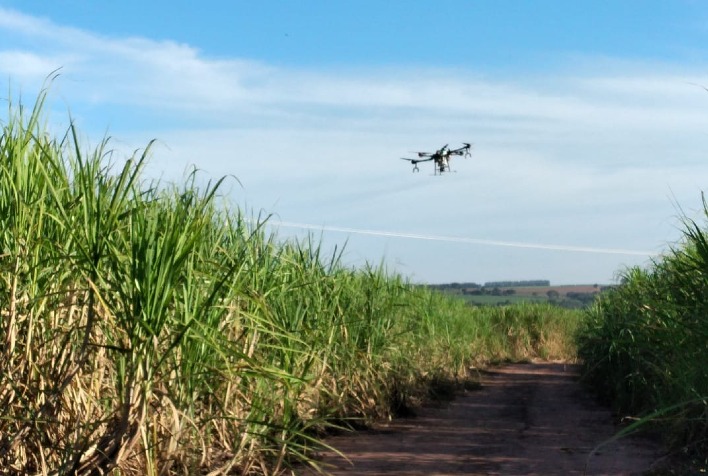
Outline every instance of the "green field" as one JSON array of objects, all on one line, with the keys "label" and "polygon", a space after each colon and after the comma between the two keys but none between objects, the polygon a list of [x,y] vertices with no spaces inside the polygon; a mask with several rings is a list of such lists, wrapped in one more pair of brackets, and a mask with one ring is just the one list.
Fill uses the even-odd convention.
[{"label": "green field", "polygon": [[[684,239],[647,269],[633,268],[624,272],[621,285],[602,295],[590,310],[579,338],[579,354],[584,362],[586,383],[628,420],[636,422],[625,431],[649,429],[657,433],[675,453],[692,457],[700,470],[685,472],[689,474],[704,473],[708,462],[708,233],[705,225],[684,219]],[[704,199],[703,206],[708,219],[708,205]]]},{"label": "green field", "polygon": [[474,382],[473,368],[496,362],[535,359],[575,359],[574,335],[584,315],[548,305],[473,308],[458,299],[415,285],[377,265],[353,270],[340,263],[341,250],[325,252],[317,240],[286,241],[265,231],[265,217],[253,217],[221,196],[221,179],[203,186],[194,173],[177,185],[147,180],[141,176],[150,148],[112,164],[107,140],[87,151],[79,142],[74,127],[54,138],[43,127],[43,93],[33,109],[10,103],[0,138],[0,396],[4,411],[0,423],[0,467],[13,474],[97,474],[142,475],[189,474],[273,474],[295,463],[315,464],[312,456],[327,431],[389,418],[425,400]]},{"label": "green field", "polygon": [[534,303],[532,302],[543,303],[548,302],[548,298],[544,296],[543,297],[539,296],[538,297],[532,296],[496,296],[490,295],[468,296],[460,295],[461,298],[473,305],[488,306],[508,305],[524,303]]},{"label": "green field", "polygon": [[[341,263],[341,250],[325,251],[315,238],[288,241],[266,231],[267,217],[253,217],[221,196],[221,179],[204,185],[193,173],[177,184],[153,182],[141,176],[150,148],[122,161],[111,163],[107,140],[89,151],[80,145],[74,127],[54,138],[43,127],[43,93],[32,110],[10,102],[0,137],[0,286],[0,467],[14,474],[96,474],[143,475],[227,473],[271,475],[293,464],[315,464],[313,455],[328,432],[393,417],[420,403],[474,383],[475,369],[492,363],[541,359],[584,361],[586,383],[632,422],[627,431],[642,427],[658,429],[672,447],[701,460],[708,442],[708,236],[700,225],[686,221],[685,241],[648,269],[629,269],[620,285],[610,289],[594,286],[499,289],[500,296],[475,296],[506,300],[546,299],[541,303],[471,306],[459,296],[414,284],[381,266],[347,267]],[[574,293],[592,295],[593,303],[587,310],[564,309],[556,303]]]}]

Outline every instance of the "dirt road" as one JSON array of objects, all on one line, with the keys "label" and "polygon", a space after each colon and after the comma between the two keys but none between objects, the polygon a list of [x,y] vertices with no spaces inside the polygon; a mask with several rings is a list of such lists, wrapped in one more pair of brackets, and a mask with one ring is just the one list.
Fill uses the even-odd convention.
[{"label": "dirt road", "polygon": [[641,474],[662,458],[659,449],[644,439],[626,438],[609,444],[591,454],[593,449],[618,431],[608,410],[597,405],[577,383],[577,366],[552,363],[514,364],[484,373],[482,389],[461,395],[444,408],[421,408],[417,417],[398,420],[370,431],[335,437],[327,441],[348,456],[348,461],[332,453],[323,453],[322,462],[331,475],[620,475]]}]

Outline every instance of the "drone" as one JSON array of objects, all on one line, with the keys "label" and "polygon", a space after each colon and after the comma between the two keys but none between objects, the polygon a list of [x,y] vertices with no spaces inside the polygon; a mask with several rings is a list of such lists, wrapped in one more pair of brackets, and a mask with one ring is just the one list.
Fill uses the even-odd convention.
[{"label": "drone", "polygon": [[441,175],[445,172],[449,172],[451,171],[449,163],[451,156],[463,156],[466,158],[471,156],[470,148],[473,146],[469,143],[463,143],[462,147],[455,149],[450,149],[447,144],[441,148],[434,152],[417,152],[419,159],[401,158],[403,160],[409,161],[413,166],[413,172],[420,172],[418,165],[420,162],[434,161],[434,175]]}]

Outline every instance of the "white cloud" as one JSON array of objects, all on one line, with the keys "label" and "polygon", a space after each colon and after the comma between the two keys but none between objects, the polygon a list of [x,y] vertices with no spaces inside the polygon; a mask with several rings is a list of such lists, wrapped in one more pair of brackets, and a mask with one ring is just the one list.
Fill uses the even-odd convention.
[{"label": "white cloud", "polygon": [[14,78],[18,80],[34,80],[38,78],[46,78],[49,73],[67,60],[64,58],[59,58],[52,56],[43,56],[27,51],[5,50],[7,51],[0,51],[0,71],[8,73]]}]

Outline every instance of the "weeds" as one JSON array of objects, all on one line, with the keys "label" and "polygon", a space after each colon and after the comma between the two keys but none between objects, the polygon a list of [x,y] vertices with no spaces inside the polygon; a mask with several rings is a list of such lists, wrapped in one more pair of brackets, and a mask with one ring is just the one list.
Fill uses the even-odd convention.
[{"label": "weeds", "polygon": [[[705,231],[695,222],[686,219],[683,242],[654,263],[650,269],[631,268],[624,273],[621,286],[603,295],[589,313],[586,325],[579,337],[579,353],[585,363],[585,380],[606,400],[612,403],[621,415],[629,415],[642,423],[634,426],[659,428],[668,446],[701,452],[708,448],[708,318],[708,249]],[[708,207],[704,200],[704,210],[708,217]]]}]

